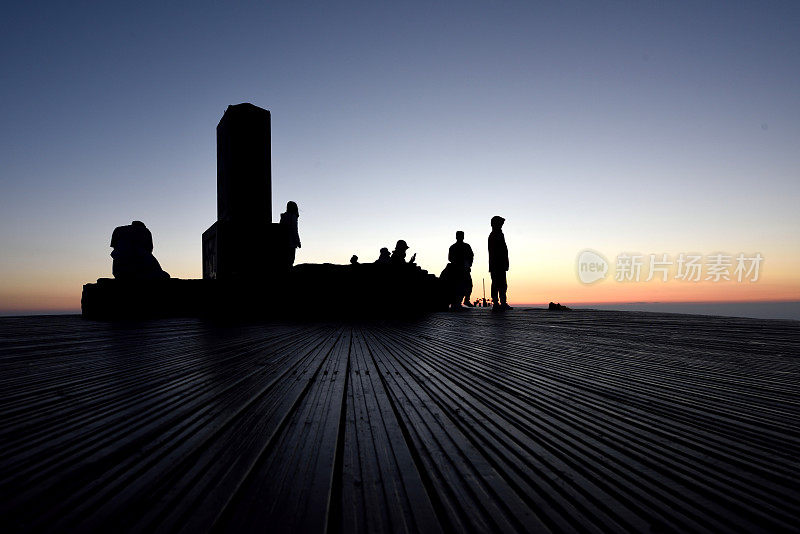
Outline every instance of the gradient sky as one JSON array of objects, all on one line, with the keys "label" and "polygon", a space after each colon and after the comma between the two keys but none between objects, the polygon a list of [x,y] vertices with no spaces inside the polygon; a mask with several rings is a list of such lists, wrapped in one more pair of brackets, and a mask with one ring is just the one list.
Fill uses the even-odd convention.
[{"label": "gradient sky", "polygon": [[[272,111],[273,220],[291,198],[299,203],[302,246],[297,261],[346,263],[353,253],[368,262],[401,237],[407,240],[422,267],[439,274],[457,229],[464,230],[477,255],[473,276],[478,294],[487,269],[486,239],[491,215],[504,215],[511,260],[509,300],[517,303],[679,300],[800,300],[800,31],[800,2],[591,2],[569,3],[491,2],[238,3],[236,7],[200,2],[147,6],[131,3],[21,2],[5,7],[0,23],[0,311],[79,310],[81,285],[111,273],[109,240],[113,227],[142,219],[154,233],[155,253],[166,270],[176,277],[201,277],[201,234],[216,218],[215,127],[227,105],[247,101]],[[575,256],[586,247],[600,251],[613,262],[618,253],[761,253],[765,258],[758,283],[604,282],[582,286],[575,274]]]}]

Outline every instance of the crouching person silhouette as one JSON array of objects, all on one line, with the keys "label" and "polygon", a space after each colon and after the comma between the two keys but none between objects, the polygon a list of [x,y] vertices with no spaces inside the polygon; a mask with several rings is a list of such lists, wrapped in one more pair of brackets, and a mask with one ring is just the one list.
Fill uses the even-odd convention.
[{"label": "crouching person silhouette", "polygon": [[384,247],[380,249],[380,250],[378,259],[373,263],[378,264],[391,264],[391,256],[389,252],[388,248]]},{"label": "crouching person silhouette", "polygon": [[152,253],[153,249],[152,234],[141,221],[134,221],[129,225],[117,227],[113,232],[110,246],[114,249],[111,254],[113,259],[112,272],[116,279],[127,280],[150,280],[167,279],[171,276],[163,270],[159,263]]}]

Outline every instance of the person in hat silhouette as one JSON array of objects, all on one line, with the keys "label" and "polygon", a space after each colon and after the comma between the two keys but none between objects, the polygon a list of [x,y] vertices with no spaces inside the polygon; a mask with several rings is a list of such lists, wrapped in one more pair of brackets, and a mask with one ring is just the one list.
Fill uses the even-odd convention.
[{"label": "person in hat silhouette", "polygon": [[416,255],[415,253],[407,263],[405,260],[406,256],[406,252],[409,248],[407,244],[404,240],[400,239],[397,242],[394,250],[391,255],[390,260],[393,265],[400,265],[413,264],[415,261]]}]

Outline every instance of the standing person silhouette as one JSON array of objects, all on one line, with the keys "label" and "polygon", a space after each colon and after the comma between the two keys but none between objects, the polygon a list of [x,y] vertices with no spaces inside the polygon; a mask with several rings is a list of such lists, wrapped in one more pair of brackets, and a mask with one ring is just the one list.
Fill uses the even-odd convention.
[{"label": "standing person silhouette", "polygon": [[469,307],[473,307],[470,298],[472,289],[471,268],[474,258],[474,254],[470,245],[464,242],[464,231],[456,231],[456,243],[450,246],[448,253],[448,260],[456,271],[454,274],[458,288],[459,298],[457,305],[461,304],[462,298],[464,304]]},{"label": "standing person silhouette", "polygon": [[506,272],[509,268],[509,264],[508,251],[502,228],[505,218],[498,216],[494,216],[491,220],[491,224],[492,230],[488,239],[489,265],[489,269],[491,276],[491,296],[494,302],[493,311],[499,311],[513,309],[507,303],[507,285]]},{"label": "standing person silhouette", "polygon": [[297,248],[301,248],[301,244],[299,236],[298,227],[299,210],[297,204],[293,201],[289,201],[287,204],[286,212],[281,214],[280,219],[280,225],[284,227],[286,238],[286,247],[288,268],[291,268],[294,264]]}]

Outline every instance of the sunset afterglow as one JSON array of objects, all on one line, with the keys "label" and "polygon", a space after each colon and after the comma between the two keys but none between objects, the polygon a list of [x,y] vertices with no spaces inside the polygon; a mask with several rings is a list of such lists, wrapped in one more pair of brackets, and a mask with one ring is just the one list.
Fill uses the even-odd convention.
[{"label": "sunset afterglow", "polygon": [[[357,3],[344,6],[228,8],[214,4],[188,12],[175,6],[130,8],[123,17],[110,6],[98,6],[90,15],[66,4],[38,10],[17,5],[3,16],[4,83],[0,85],[2,186],[0,198],[0,313],[79,311],[82,284],[111,276],[110,237],[114,227],[142,219],[153,232],[156,256],[173,278],[201,277],[201,234],[216,218],[215,127],[227,105],[249,101],[272,112],[273,221],[291,199],[299,203],[302,244],[296,262],[346,263],[354,253],[364,262],[375,261],[380,248],[405,238],[422,268],[439,275],[458,229],[475,250],[473,298],[482,296],[481,279],[489,283],[486,247],[490,217],[502,214],[510,253],[509,300],[516,304],[571,303],[800,300],[798,231],[800,191],[800,52],[796,5],[691,7],[668,4],[531,6],[525,3],[461,6]],[[587,286],[576,276],[576,255],[585,248],[600,251],[612,264],[620,253],[653,254],[761,254],[764,259],[757,282],[615,281],[612,276]]]}]

